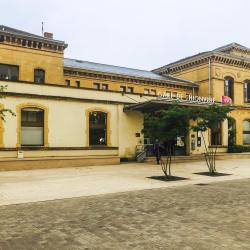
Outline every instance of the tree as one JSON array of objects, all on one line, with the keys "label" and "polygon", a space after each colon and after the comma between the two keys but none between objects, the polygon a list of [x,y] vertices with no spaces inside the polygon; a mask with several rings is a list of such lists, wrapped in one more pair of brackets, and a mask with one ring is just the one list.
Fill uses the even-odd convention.
[{"label": "tree", "polygon": [[149,113],[145,113],[144,120],[144,128],[143,132],[145,136],[150,138],[154,140],[159,139],[164,145],[165,150],[167,156],[165,160],[161,159],[160,161],[162,169],[167,179],[171,177],[171,165],[173,152],[175,151],[175,145],[176,139],[179,135],[186,137],[190,129],[189,122],[190,119],[195,119],[196,117],[193,109],[188,107],[182,106],[176,103],[176,105],[171,106],[167,109],[164,109]]},{"label": "tree", "polygon": [[[5,121],[5,118],[7,114],[11,114],[11,115],[15,116],[15,113],[10,109],[4,109],[0,108],[0,119],[4,121]],[[0,89],[0,98],[4,98],[3,92],[7,89],[7,86],[2,86],[1,84]]]},{"label": "tree", "polygon": [[211,147],[211,139],[212,138],[208,137],[208,141],[209,145],[208,146],[204,137],[204,132],[210,130],[208,129],[212,130],[218,126],[218,124],[221,124],[224,120],[228,118],[227,114],[230,112],[230,108],[227,106],[223,106],[216,104],[214,104],[209,106],[205,109],[199,109],[196,111],[197,115],[199,118],[197,122],[197,125],[192,126],[192,128],[195,132],[200,131],[202,135],[203,140],[205,147],[205,157],[206,163],[210,173],[212,174],[216,174],[216,155],[218,146],[218,142],[215,142],[215,147]]}]

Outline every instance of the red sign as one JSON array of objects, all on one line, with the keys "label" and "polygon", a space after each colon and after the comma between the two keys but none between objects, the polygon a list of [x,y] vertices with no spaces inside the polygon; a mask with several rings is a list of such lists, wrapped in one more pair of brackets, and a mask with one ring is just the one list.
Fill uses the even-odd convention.
[{"label": "red sign", "polygon": [[222,96],[221,100],[222,104],[231,104],[232,103],[232,99],[230,97],[226,96]]}]

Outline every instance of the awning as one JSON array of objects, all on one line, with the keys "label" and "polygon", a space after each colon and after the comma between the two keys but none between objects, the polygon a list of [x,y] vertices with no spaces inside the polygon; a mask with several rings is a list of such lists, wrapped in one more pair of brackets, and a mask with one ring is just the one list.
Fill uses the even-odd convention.
[{"label": "awning", "polygon": [[162,98],[158,98],[156,99],[147,101],[139,103],[126,105],[124,108],[124,112],[131,111],[151,112],[154,111],[162,109],[166,109],[172,105],[174,105],[178,104],[183,106],[194,107],[201,108],[199,107],[205,108],[209,106],[210,105],[215,104],[222,105],[221,103],[209,102],[202,102],[186,100],[177,100]]}]

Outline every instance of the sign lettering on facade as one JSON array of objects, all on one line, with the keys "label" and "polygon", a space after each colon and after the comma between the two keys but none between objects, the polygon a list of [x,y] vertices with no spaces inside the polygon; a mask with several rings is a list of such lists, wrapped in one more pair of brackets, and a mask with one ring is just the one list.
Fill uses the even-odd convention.
[{"label": "sign lettering on facade", "polygon": [[181,94],[176,94],[178,95],[168,92],[167,92],[163,94],[160,94],[158,98],[161,99],[172,100],[187,101],[201,103],[214,103],[215,101],[215,99],[211,97],[196,96],[192,95],[188,95],[184,96]]}]

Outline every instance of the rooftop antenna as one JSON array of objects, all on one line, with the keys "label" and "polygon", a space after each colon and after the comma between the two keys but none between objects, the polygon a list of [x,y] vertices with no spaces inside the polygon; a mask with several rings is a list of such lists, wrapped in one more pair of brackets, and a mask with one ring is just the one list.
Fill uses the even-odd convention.
[{"label": "rooftop antenna", "polygon": [[44,34],[44,22],[42,22],[42,37]]}]

